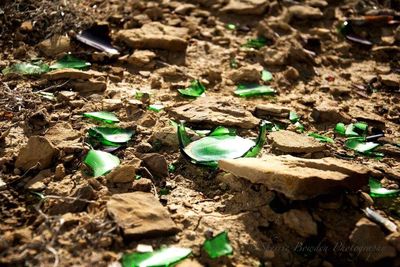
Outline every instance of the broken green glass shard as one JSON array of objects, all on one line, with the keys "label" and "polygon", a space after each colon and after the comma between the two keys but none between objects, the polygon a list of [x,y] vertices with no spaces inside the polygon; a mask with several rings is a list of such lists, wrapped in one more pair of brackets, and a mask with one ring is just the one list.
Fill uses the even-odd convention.
[{"label": "broken green glass shard", "polygon": [[177,263],[188,257],[191,253],[191,249],[174,247],[170,247],[168,248],[163,248],[159,250],[152,252],[139,253],[139,252],[128,254],[124,254],[121,261],[123,267],[166,267],[173,266]]},{"label": "broken green glass shard", "polygon": [[24,75],[40,75],[49,71],[49,65],[45,64],[40,61],[36,62],[28,63],[17,63],[2,70],[2,73],[5,75],[10,73],[14,73]]},{"label": "broken green glass shard", "polygon": [[346,129],[346,127],[344,123],[337,123],[334,130],[341,135],[345,135]]},{"label": "broken green glass shard", "polygon": [[205,241],[203,245],[203,248],[207,253],[211,259],[215,259],[222,256],[231,255],[233,254],[233,249],[231,245],[228,236],[228,234],[225,230],[214,237]]},{"label": "broken green glass shard", "polygon": [[296,123],[297,122],[301,119],[300,118],[295,111],[290,111],[289,115],[289,119],[292,123]]},{"label": "broken green glass shard", "polygon": [[234,94],[243,97],[249,97],[263,95],[273,95],[277,92],[274,89],[269,86],[254,84],[242,84],[237,86],[236,91],[235,89]]},{"label": "broken green glass shard", "polygon": [[90,129],[89,130],[89,136],[90,136],[98,140],[105,145],[115,144],[118,146],[129,141],[132,137],[134,133],[132,130],[124,129],[120,128],[104,127],[94,127]]},{"label": "broken green glass shard", "polygon": [[259,38],[250,39],[243,45],[244,47],[249,48],[259,49],[263,47],[267,44],[267,40],[263,37],[257,37]]},{"label": "broken green glass shard", "polygon": [[358,122],[354,124],[355,128],[356,128],[364,132],[367,131],[368,125],[367,123],[362,122]]},{"label": "broken green glass shard", "polygon": [[350,124],[346,127],[345,136],[351,137],[358,136],[360,135],[356,132],[355,133],[355,129],[354,124]]},{"label": "broken green glass shard", "polygon": [[334,140],[332,138],[322,135],[315,133],[309,133],[308,136],[310,136],[321,142],[330,143],[334,143]]},{"label": "broken green glass shard", "polygon": [[373,197],[379,198],[390,197],[395,197],[399,195],[400,191],[399,189],[387,189],[383,187],[379,181],[373,178],[370,178],[369,180],[370,194]]},{"label": "broken green glass shard", "polygon": [[237,69],[238,68],[238,64],[235,58],[234,58],[230,60],[230,67],[233,69]]},{"label": "broken green glass shard", "polygon": [[232,134],[214,135],[215,136],[209,135],[193,142],[190,142],[190,138],[187,136],[184,125],[180,124],[178,127],[178,138],[180,146],[180,150],[183,155],[193,163],[196,164],[216,168],[218,165],[217,161],[221,159],[230,159],[248,156],[256,156],[263,146],[265,141],[266,123],[262,122],[260,125],[260,132],[256,143],[252,140],[243,138]]},{"label": "broken green glass shard", "polygon": [[76,69],[80,69],[80,70],[89,68],[91,65],[91,63],[85,61],[77,58],[71,55],[65,55],[64,57],[59,60],[54,64],[50,66],[50,69],[53,70],[69,68]]},{"label": "broken green glass shard", "polygon": [[236,131],[234,129],[230,129],[222,126],[217,126],[210,134],[209,132],[209,136],[213,136],[230,135],[236,135]]},{"label": "broken green glass shard", "polygon": [[101,176],[109,172],[120,164],[120,162],[119,158],[109,153],[97,150],[90,150],[84,160],[84,163],[90,167],[93,171],[94,178],[95,177]]},{"label": "broken green glass shard", "polygon": [[161,104],[152,104],[148,106],[148,110],[155,111],[155,112],[159,112],[164,109],[164,106]]},{"label": "broken green glass shard", "polygon": [[303,133],[305,130],[305,128],[303,124],[302,124],[298,121],[293,125],[296,127],[296,131],[300,133]]},{"label": "broken green glass shard", "polygon": [[227,25],[226,23],[226,28],[233,31],[234,30],[236,29],[236,25],[232,23],[228,23]]},{"label": "broken green glass shard", "polygon": [[378,143],[370,142],[365,142],[365,138],[363,137],[351,137],[353,138],[348,138],[345,142],[345,146],[360,153],[364,153],[371,152],[380,145]]},{"label": "broken green glass shard", "polygon": [[273,79],[272,73],[264,69],[261,73],[261,79],[264,81],[269,81]]},{"label": "broken green glass shard", "polygon": [[107,123],[111,124],[114,123],[119,122],[119,120],[114,113],[103,111],[99,111],[101,112],[88,112],[83,114],[83,116],[89,118],[101,121]]},{"label": "broken green glass shard", "polygon": [[193,80],[188,88],[182,89],[178,89],[179,93],[184,96],[189,97],[196,98],[200,96],[205,92],[206,88],[197,80]]}]

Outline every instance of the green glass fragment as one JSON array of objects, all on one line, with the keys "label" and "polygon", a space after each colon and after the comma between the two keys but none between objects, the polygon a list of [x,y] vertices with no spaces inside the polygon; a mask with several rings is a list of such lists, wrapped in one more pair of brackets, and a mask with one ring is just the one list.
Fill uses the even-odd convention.
[{"label": "green glass fragment", "polygon": [[17,63],[2,70],[2,73],[5,75],[11,73],[13,73],[25,75],[40,75],[49,71],[49,65],[45,64],[40,61],[36,62],[28,63]]},{"label": "green glass fragment", "polygon": [[65,55],[64,57],[59,60],[54,64],[50,66],[51,71],[52,70],[63,69],[67,68],[78,69],[83,70],[81,69],[86,69],[91,66],[91,63],[85,61],[77,58],[71,55]]},{"label": "green glass fragment", "polygon": [[193,80],[188,88],[182,89],[178,89],[179,93],[184,96],[189,97],[196,98],[200,96],[205,92],[206,88],[197,80]]},{"label": "green glass fragment", "polygon": [[114,123],[119,122],[119,120],[114,113],[103,111],[99,111],[101,112],[88,112],[83,114],[83,116],[89,118],[97,120],[111,124]]},{"label": "green glass fragment", "polygon": [[334,130],[341,135],[345,135],[346,129],[346,127],[344,123],[337,123]]},{"label": "green glass fragment", "polygon": [[84,163],[90,167],[93,171],[94,178],[105,174],[109,172],[120,164],[120,160],[115,156],[109,153],[97,150],[90,150],[84,160]]},{"label": "green glass fragment", "polygon": [[231,245],[228,236],[228,234],[225,230],[214,237],[205,241],[203,245],[203,248],[207,253],[211,259],[215,259],[222,256],[231,255],[233,254],[233,249]]},{"label": "green glass fragment", "polygon": [[236,29],[236,25],[232,23],[228,23],[227,25],[226,23],[226,28],[230,30],[235,30]]},{"label": "green glass fragment", "polygon": [[266,139],[267,126],[271,123],[268,121],[263,120],[260,124],[260,132],[256,141],[256,144],[242,157],[255,157],[259,154],[263,147],[265,143]]},{"label": "green glass fragment", "polygon": [[163,108],[164,110],[164,106],[161,104],[152,104],[148,106],[148,110],[154,111],[156,112],[160,112]]},{"label": "green glass fragment", "polygon": [[371,152],[380,145],[377,143],[369,142],[365,142],[365,138],[363,137],[351,137],[353,138],[348,138],[345,142],[345,146],[360,153],[364,153]]},{"label": "green glass fragment", "polygon": [[373,178],[370,178],[369,180],[370,194],[373,197],[380,198],[391,197],[395,197],[399,195],[400,191],[399,189],[389,189],[383,188],[380,182],[380,181],[377,180]]},{"label": "green glass fragment", "polygon": [[351,137],[358,136],[360,135],[355,131],[355,129],[354,124],[350,124],[346,127],[345,136]]},{"label": "green glass fragment", "polygon": [[160,188],[159,193],[159,195],[168,195],[170,193],[170,189],[166,188]]},{"label": "green glass fragment", "polygon": [[354,124],[354,127],[364,133],[365,132],[366,132],[368,128],[368,124],[363,122],[358,122]]},{"label": "green glass fragment", "polygon": [[169,164],[168,166],[168,170],[171,174],[172,173],[176,171],[176,166],[173,164]]},{"label": "green glass fragment", "polygon": [[[109,144],[110,141],[112,145],[113,144],[117,143],[117,145],[128,142],[132,137],[134,133],[132,130],[122,129],[123,128],[102,127],[94,127],[90,129],[89,130],[89,135],[94,138],[95,138],[101,142],[106,145],[110,145]],[[105,143],[103,141],[109,141]]]},{"label": "green glass fragment", "polygon": [[295,111],[290,111],[289,115],[289,119],[292,123],[296,123],[297,122],[301,119],[300,118]]},{"label": "green glass fragment", "polygon": [[272,73],[266,70],[263,70],[261,73],[261,79],[264,81],[269,81],[273,79]]},{"label": "green glass fragment", "polygon": [[294,126],[296,127],[296,131],[300,133],[303,133],[305,130],[305,128],[303,124],[301,124],[298,120],[295,124],[294,122]]},{"label": "green glass fragment", "polygon": [[172,266],[186,258],[191,254],[191,249],[174,247],[167,248],[163,248],[159,250],[153,252],[137,253],[139,252],[128,254],[124,254],[121,261],[123,267],[167,267]]},{"label": "green glass fragment", "polygon": [[259,38],[250,39],[243,45],[244,47],[249,48],[259,49],[263,47],[267,44],[267,40],[263,37],[257,37]]},{"label": "green glass fragment", "polygon": [[234,58],[230,60],[230,67],[233,69],[237,69],[238,68],[238,64],[236,60],[236,58],[235,60]]},{"label": "green glass fragment", "polygon": [[237,86],[237,88],[234,92],[234,94],[243,97],[249,97],[263,95],[273,95],[277,92],[269,86],[254,84],[242,84]]},{"label": "green glass fragment", "polygon": [[321,142],[332,143],[334,143],[334,140],[332,138],[325,136],[315,133],[309,133],[308,136],[310,136]]},{"label": "green glass fragment", "polygon": [[[186,134],[185,128],[182,123],[178,127],[178,137],[181,153],[193,163],[196,164],[216,168],[218,165],[217,161],[221,159],[230,159],[255,155],[260,151],[265,141],[266,124],[261,122],[259,135],[257,142],[234,135],[231,132],[227,134],[213,136],[209,135],[193,142],[190,141]],[[226,130],[222,131],[226,133]]]},{"label": "green glass fragment", "polygon": [[213,136],[230,135],[236,135],[236,131],[234,129],[230,129],[222,126],[219,126],[213,130],[209,135],[209,136]]}]

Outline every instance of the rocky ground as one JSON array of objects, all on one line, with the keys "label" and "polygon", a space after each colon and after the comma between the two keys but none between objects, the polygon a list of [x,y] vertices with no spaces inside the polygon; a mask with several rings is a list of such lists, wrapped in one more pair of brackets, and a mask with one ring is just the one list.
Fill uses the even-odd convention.
[{"label": "rocky ground", "polygon": [[[62,69],[35,76],[7,74],[0,77],[0,266],[119,266],[123,254],[137,251],[139,244],[151,245],[155,249],[165,246],[189,247],[193,254],[177,266],[400,266],[400,218],[399,197],[371,198],[368,181],[372,177],[379,179],[385,189],[397,190],[400,182],[400,67],[399,62],[400,26],[375,23],[361,29],[359,34],[375,44],[368,46],[346,40],[337,29],[346,18],[358,18],[364,15],[400,15],[400,1],[336,1],[314,0],[299,1],[251,0],[125,1],[111,0],[57,1],[4,1],[0,5],[0,68],[39,58],[48,65],[69,52],[91,63],[90,71]],[[256,138],[260,119],[266,119],[287,129],[267,132],[267,141],[258,157],[221,161],[217,170],[196,166],[180,155],[176,126],[170,122],[184,120],[192,130],[205,130],[220,126],[234,128],[241,137]],[[94,177],[83,162],[89,149],[87,131],[97,123],[83,117],[83,113],[93,111],[113,111],[120,120],[119,127],[135,130],[135,135],[127,145],[113,152],[122,164],[104,176]],[[378,138],[380,156],[356,153],[344,146],[345,139],[333,131],[338,122],[366,122],[369,126],[368,135],[384,132],[384,137]],[[121,52],[115,56],[96,50],[78,41],[76,35],[94,24],[109,26],[113,45]],[[227,230],[234,254],[211,260],[201,247],[206,238],[225,230]],[[233,94],[238,83],[257,82],[269,85],[276,90],[276,95],[241,98]],[[206,88],[205,96],[194,99],[182,97],[177,90],[188,86],[197,78]],[[289,119],[290,110],[297,113],[306,131],[300,133]],[[263,36],[265,44],[258,48],[245,47],[247,40]],[[313,132],[333,138],[334,143],[323,143],[306,134]],[[272,73],[273,79],[267,82],[260,79],[263,68]],[[160,103],[165,107],[159,113],[149,109],[148,105]],[[376,211],[385,222],[365,213],[367,207]],[[200,138],[197,131],[189,131],[193,140]]]}]

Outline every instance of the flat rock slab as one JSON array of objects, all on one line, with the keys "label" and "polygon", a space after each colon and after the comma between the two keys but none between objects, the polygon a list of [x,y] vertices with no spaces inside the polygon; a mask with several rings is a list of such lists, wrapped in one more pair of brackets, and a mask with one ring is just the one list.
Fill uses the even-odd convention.
[{"label": "flat rock slab", "polygon": [[123,231],[125,237],[146,237],[176,234],[180,229],[175,225],[168,212],[153,195],[152,193],[142,192],[133,192],[131,193],[117,194],[113,195],[107,203],[107,211],[117,224]]},{"label": "flat rock slab", "polygon": [[278,131],[269,133],[267,137],[270,142],[273,149],[279,150],[283,152],[292,153],[310,153],[322,151],[326,149],[325,144],[318,141],[311,137],[303,135],[291,131],[283,130]]},{"label": "flat rock slab", "polygon": [[154,49],[162,49],[174,51],[181,51],[186,49],[188,42],[187,43],[188,33],[188,28],[176,27],[164,25],[158,22],[153,22],[144,25],[139,29],[134,29],[122,30],[118,32],[117,38],[125,43],[131,47],[137,49],[137,48]]},{"label": "flat rock slab", "polygon": [[305,159],[286,155],[284,156],[267,156],[262,159],[252,158],[243,158],[228,160],[219,160],[219,167],[223,170],[244,178],[254,183],[260,183],[266,185],[269,189],[279,191],[291,199],[298,200],[309,199],[321,195],[335,192],[339,192],[344,189],[355,190],[359,189],[368,183],[370,170],[358,164],[351,164],[346,161],[333,158],[313,159]]},{"label": "flat rock slab", "polygon": [[265,12],[266,8],[269,3],[269,1],[265,0],[230,0],[226,6],[221,9],[221,11],[229,12],[238,14],[247,15],[259,15]]},{"label": "flat rock slab", "polygon": [[64,68],[66,69],[61,69],[52,71],[45,74],[42,76],[48,80],[58,80],[62,79],[79,80],[77,79],[84,80],[89,80],[90,78],[101,77],[106,75],[102,73],[97,71],[91,70],[87,71],[83,71],[69,68]]},{"label": "flat rock slab", "polygon": [[25,171],[37,166],[37,169],[42,170],[47,168],[51,166],[53,160],[58,154],[58,150],[49,140],[44,137],[37,136],[30,137],[26,146],[21,149],[18,155],[15,165],[16,167],[24,170]]},{"label": "flat rock slab", "polygon": [[170,110],[170,114],[176,119],[180,120],[184,120],[187,122],[195,124],[201,124],[205,126],[227,126],[244,128],[249,129],[254,128],[259,124],[259,120],[248,111],[242,108],[240,104],[235,102],[233,98],[219,98],[217,99],[209,97],[201,97],[188,104],[177,107]]},{"label": "flat rock slab", "polygon": [[262,118],[272,117],[289,118],[290,109],[284,106],[269,103],[267,104],[259,104],[256,106],[255,113],[256,116]]}]

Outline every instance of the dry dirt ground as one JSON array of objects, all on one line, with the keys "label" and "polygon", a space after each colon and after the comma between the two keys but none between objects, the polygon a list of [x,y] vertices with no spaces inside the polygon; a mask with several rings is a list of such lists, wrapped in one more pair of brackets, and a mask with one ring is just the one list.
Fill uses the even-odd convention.
[{"label": "dry dirt ground", "polygon": [[[400,227],[400,198],[371,198],[365,176],[374,175],[387,188],[400,188],[400,131],[399,59],[400,29],[397,25],[373,24],[363,28],[360,34],[374,42],[372,48],[348,41],[336,31],[341,21],[366,15],[393,14],[400,11],[400,1],[361,0],[357,1],[195,0],[190,1],[48,0],[8,0],[0,2],[0,68],[38,58],[49,64],[67,52],[92,63],[91,74],[65,74],[64,79],[47,74],[40,76],[0,75],[0,266],[118,266],[123,253],[134,252],[139,244],[147,244],[157,249],[164,245],[192,248],[192,255],[179,266],[400,266],[400,234],[366,217],[362,209],[369,206]],[[306,131],[294,136],[283,130],[278,137],[270,133],[259,157],[290,154],[300,158],[316,159],[334,157],[346,162],[364,180],[357,188],[299,199],[287,197],[282,190],[249,181],[220,170],[212,170],[194,165],[181,156],[174,126],[169,122],[183,120],[193,129],[210,129],[220,125],[235,128],[240,136],[254,138],[258,135],[257,124],[261,118],[287,125],[290,132],[296,132],[287,117],[289,110],[297,112]],[[87,111],[113,111],[120,119],[119,127],[135,129],[134,139],[114,153],[126,167],[125,176],[120,173],[93,178],[83,161],[88,151],[87,130],[97,124],[81,115]],[[310,151],[299,136],[312,131],[333,137],[336,122],[363,121],[386,134],[379,140],[384,157],[359,155],[343,147],[344,138],[335,138],[335,143],[312,143]],[[113,43],[121,52],[119,56],[109,56],[77,41],[75,35],[95,23],[108,24]],[[259,82],[261,69],[269,70],[274,75],[269,84],[277,91],[276,96],[241,98],[233,94],[237,83],[246,80]],[[234,253],[211,261],[202,248],[205,237],[227,229]],[[194,78],[200,80],[207,87],[206,96],[195,100],[180,96],[177,89],[187,87]],[[265,37],[266,45],[258,49],[244,48],[247,39]],[[147,106],[159,102],[166,107],[160,112],[148,111]],[[310,173],[316,182],[308,186],[318,191],[318,174]],[[141,212],[153,213],[135,221]],[[156,31],[156,39],[147,38],[152,31]],[[299,176],[308,171],[304,168],[297,169]],[[226,24],[236,24],[235,30],[227,28]],[[39,92],[53,93],[48,99]],[[59,42],[41,43],[50,38]],[[36,164],[30,166],[21,157]],[[275,172],[291,170],[290,166]],[[135,181],[135,173],[143,177]]]}]

